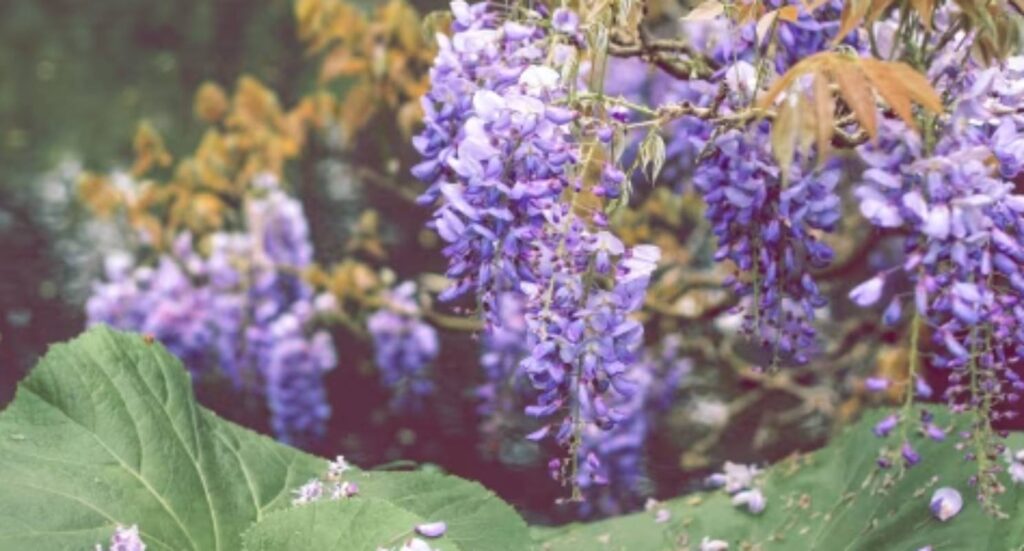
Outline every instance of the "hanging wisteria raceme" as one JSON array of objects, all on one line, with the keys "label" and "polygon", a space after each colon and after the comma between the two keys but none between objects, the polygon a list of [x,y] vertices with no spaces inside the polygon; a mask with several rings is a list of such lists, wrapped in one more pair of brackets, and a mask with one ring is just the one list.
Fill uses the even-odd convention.
[{"label": "hanging wisteria raceme", "polygon": [[508,292],[501,294],[496,302],[495,320],[500,320],[481,336],[480,364],[485,381],[476,389],[475,394],[479,401],[476,412],[481,416],[480,432],[483,439],[482,450],[487,455],[500,454],[507,438],[521,424],[522,410],[530,395],[530,385],[519,369],[519,364],[527,354],[527,329],[523,309],[524,298],[520,293]]},{"label": "hanging wisteria raceme", "polygon": [[545,212],[569,184],[566,167],[575,162],[579,150],[571,143],[569,123],[575,116],[572,111],[554,104],[565,100],[567,91],[555,69],[543,64],[550,48],[557,43],[535,23],[503,22],[487,3],[452,2],[454,37],[438,36],[440,49],[431,72],[432,87],[423,100],[426,128],[413,142],[425,160],[413,168],[414,175],[431,185],[420,200],[427,205],[441,201],[431,224],[448,244],[443,253],[449,258],[448,275],[454,283],[441,297],[452,300],[468,294],[476,297],[485,311],[485,320],[490,321],[498,291],[515,290],[518,282],[532,272],[525,259],[534,228],[545,223]]},{"label": "hanging wisteria raceme", "polygon": [[393,391],[391,406],[396,412],[413,411],[423,408],[423,400],[434,392],[435,386],[429,375],[429,367],[439,353],[439,342],[436,330],[422,319],[421,310],[416,301],[416,284],[410,281],[401,284],[385,294],[383,307],[369,317],[367,326],[373,341],[375,358],[382,384]]},{"label": "hanging wisteria raceme", "polygon": [[[946,119],[933,122],[938,139],[932,144],[913,139],[903,123],[887,120],[881,125],[878,145],[864,144],[858,152],[868,167],[856,192],[862,214],[877,226],[907,233],[904,264],[877,275],[854,289],[850,298],[862,306],[872,306],[904,276],[913,285],[913,298],[896,298],[893,303],[908,302],[913,311],[912,354],[919,356],[918,339],[927,325],[937,354],[930,364],[947,372],[949,384],[944,397],[952,411],[974,415],[970,430],[960,433],[965,459],[978,462],[978,474],[972,479],[986,508],[995,509],[993,497],[1004,489],[996,475],[1004,468],[997,459],[1005,450],[991,423],[1017,416],[1024,383],[1017,372],[1024,352],[1024,220],[1024,196],[1015,192],[1015,181],[1024,165],[1024,118],[1016,112],[1024,80],[1024,58],[1010,58],[1003,67],[957,72],[959,94],[952,99],[952,114]],[[933,67],[937,78],[950,76],[942,64]],[[911,377],[920,376],[918,361],[912,361]]]},{"label": "hanging wisteria raceme", "polygon": [[[440,204],[431,224],[445,241],[452,287],[442,295],[445,300],[473,294],[481,306],[488,331],[500,322],[498,300],[502,292],[522,293],[528,354],[520,366],[540,395],[526,414],[546,420],[544,426],[530,436],[538,440],[551,432],[567,455],[552,461],[562,481],[573,486],[573,497],[580,497],[577,473],[581,472],[581,433],[592,424],[609,431],[626,417],[608,403],[635,390],[627,374],[642,342],[643,326],[629,316],[641,307],[647,283],[660,254],[652,245],[628,249],[608,230],[604,213],[589,214],[576,200],[585,194],[594,201],[620,197],[626,175],[613,164],[601,162],[614,122],[582,116],[572,106],[581,93],[581,82],[563,76],[583,52],[578,49],[578,17],[567,9],[555,10],[549,22],[538,12],[500,12],[486,3],[452,2],[455,36],[439,38],[440,50],[431,73],[433,86],[424,100],[426,129],[414,142],[425,160],[414,168],[414,175],[431,184],[422,201]],[[598,176],[588,181],[584,173],[596,165]],[[623,121],[621,110],[609,109],[610,116]]]},{"label": "hanging wisteria raceme", "polygon": [[577,475],[579,484],[583,489],[586,499],[581,505],[581,513],[585,515],[595,512],[607,515],[621,514],[634,509],[653,493],[653,486],[645,461],[649,438],[653,433],[658,416],[669,408],[683,379],[691,369],[688,359],[679,357],[677,348],[678,340],[670,335],[657,347],[651,347],[630,374],[636,387],[631,394],[616,396],[610,406],[618,410],[623,420],[610,430],[604,430],[594,425],[588,426],[583,433],[581,455],[587,459]]},{"label": "hanging wisteria raceme", "polygon": [[[818,167],[814,158],[799,157],[787,174],[777,163],[771,150],[771,125],[766,121],[724,131],[706,118],[686,114],[669,125],[666,150],[670,157],[665,174],[679,179],[672,184],[682,190],[689,179],[708,204],[707,215],[719,243],[714,259],[733,262],[737,273],[725,283],[743,300],[744,330],[771,351],[772,359],[788,358],[804,364],[816,347],[815,311],[827,304],[811,273],[830,264],[834,254],[821,238],[821,234],[834,231],[840,217],[840,200],[835,190],[843,171],[837,161],[829,161]],[[767,29],[754,22],[736,24],[722,18],[705,21],[687,21],[682,24],[692,47],[719,68],[710,79],[679,80],[654,72],[649,101],[664,105],[683,103],[700,108],[715,107],[723,116],[749,108],[756,94],[761,72],[774,70],[780,74],[808,55],[829,49],[839,27],[840,2],[830,2],[811,11],[800,5],[795,19],[780,18]],[[765,38],[757,33],[777,33],[772,67],[758,67]],[[847,47],[860,48],[863,41],[856,33],[843,39]],[[782,8],[782,4],[769,3],[767,10]]]},{"label": "hanging wisteria raceme", "polygon": [[771,158],[767,123],[761,123],[743,132],[735,130],[727,131],[714,142],[715,153],[701,165],[694,177],[695,186],[701,191],[708,206],[706,215],[718,240],[715,260],[731,260],[737,268],[737,274],[727,282],[738,296],[749,298],[743,326],[750,335],[758,338],[777,356],[792,357],[798,363],[805,363],[815,344],[813,323],[816,309],[827,305],[810,273],[828,265],[834,256],[831,248],[821,240],[818,233],[833,231],[840,217],[840,201],[834,190],[841,176],[839,168],[831,164],[805,174],[796,166],[785,176]]},{"label": "hanging wisteria raceme", "polygon": [[177,237],[170,252],[159,256],[154,266],[132,266],[132,259],[122,254],[107,258],[106,281],[98,282],[87,304],[88,321],[150,334],[180,358],[198,378],[226,378],[238,391],[266,398],[272,431],[283,441],[308,446],[322,434],[330,413],[323,384],[323,375],[338,363],[330,334],[314,328],[318,314],[333,308],[328,297],[316,297],[313,289],[300,274],[313,260],[307,224],[299,203],[283,192],[273,179],[261,178],[261,194],[251,199],[246,212],[247,232],[220,232],[209,236],[207,256],[198,252],[191,235],[184,233]]}]

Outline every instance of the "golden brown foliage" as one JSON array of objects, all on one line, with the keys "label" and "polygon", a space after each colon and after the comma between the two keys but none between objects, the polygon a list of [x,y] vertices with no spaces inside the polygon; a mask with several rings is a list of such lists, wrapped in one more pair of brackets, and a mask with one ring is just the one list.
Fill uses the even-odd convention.
[{"label": "golden brown foliage", "polygon": [[422,118],[418,101],[429,85],[427,71],[435,52],[434,42],[422,33],[420,18],[416,10],[403,0],[391,0],[377,9],[372,19],[367,18],[361,11],[340,0],[299,0],[294,4],[300,39],[307,43],[310,54],[323,54],[319,75],[320,83],[325,84],[341,78],[353,79],[349,91],[336,108],[336,116],[348,141],[382,111],[396,112],[396,123],[408,138],[412,133],[414,126]]},{"label": "golden brown foliage", "polygon": [[[788,167],[795,151],[805,151],[812,141],[817,144],[820,159],[825,156],[832,136],[835,116],[835,99],[831,88],[836,87],[839,96],[868,137],[873,139],[877,133],[877,103],[880,98],[910,127],[917,128],[911,103],[916,103],[935,114],[943,112],[942,100],[925,77],[907,64],[860,57],[840,52],[822,52],[803,59],[778,79],[758,101],[758,108],[769,109],[784,92],[788,92],[778,112],[772,131],[773,148],[781,166]],[[794,86],[806,77],[812,84],[808,89],[793,90]]]}]

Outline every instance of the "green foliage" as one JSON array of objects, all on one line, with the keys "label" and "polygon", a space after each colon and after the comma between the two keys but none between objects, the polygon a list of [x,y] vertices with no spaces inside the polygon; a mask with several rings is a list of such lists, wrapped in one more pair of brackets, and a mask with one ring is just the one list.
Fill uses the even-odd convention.
[{"label": "green foliage", "polygon": [[[228,423],[196,404],[188,375],[177,360],[158,345],[137,337],[98,327],[69,344],[55,346],[21,385],[14,401],[0,418],[0,549],[83,549],[108,539],[116,524],[138,524],[148,549],[240,550],[242,532],[275,510],[289,507],[291,490],[325,470],[327,462]],[[465,544],[476,550],[522,549],[530,539],[526,527],[514,510],[477,484],[433,473],[388,473],[363,471],[346,476],[361,486],[360,500],[373,501],[367,506],[322,505],[314,508],[340,515],[388,512],[379,524],[384,528],[400,520],[434,519],[449,522],[448,549]],[[248,541],[264,544],[291,537],[272,528],[291,516],[275,516],[268,528],[255,530]],[[377,519],[360,519],[375,527]],[[359,534],[376,534],[368,527]],[[407,532],[414,525],[402,521]],[[291,511],[286,515],[315,514]]]},{"label": "green foliage", "polygon": [[[446,521],[447,535],[430,543],[441,550],[512,551],[531,548],[530,531],[512,508],[477,483],[432,472],[349,471],[344,477],[361,488],[358,498],[289,507],[291,490],[323,472],[327,462],[225,422],[195,403],[188,374],[159,344],[100,327],[68,344],[55,346],[21,386],[13,404],[0,417],[0,547],[14,549],[82,549],[109,538],[116,524],[138,524],[149,549],[249,549],[369,549],[400,545],[420,522]],[[696,549],[704,537],[729,541],[730,549],[807,550],[937,549],[1006,550],[1024,543],[1024,490],[1011,485],[999,504],[1011,520],[998,520],[984,513],[965,482],[975,468],[944,444],[912,436],[924,459],[915,469],[880,471],[875,464],[880,445],[898,445],[896,434],[883,443],[869,429],[886,412],[874,412],[818,452],[785,460],[769,468],[759,482],[769,504],[762,515],[754,515],[733,506],[723,492],[684,497],[658,505],[654,510],[601,522],[533,531],[533,537],[544,550],[614,549],[619,550]],[[964,511],[943,524],[932,517],[927,504],[933,491],[940,486],[955,486],[965,497]],[[1024,435],[1014,435],[1009,443],[1013,449],[1024,447]],[[937,411],[938,422],[954,430],[950,416]],[[654,521],[661,507],[670,512],[667,522]]]},{"label": "green foliage", "polygon": [[[359,498],[342,501],[318,502],[273,514],[247,531],[244,537],[245,551],[275,551],[283,549],[332,549],[375,550],[384,545],[397,547],[411,535],[411,527],[426,520],[385,500]],[[431,541],[432,547],[444,551],[452,551],[475,548],[458,546],[448,538],[441,538],[436,541]]]},{"label": "green foliage", "polygon": [[[791,458],[771,467],[763,477],[763,491],[769,503],[765,512],[756,516],[733,506],[723,492],[680,498],[661,504],[671,515],[667,522],[655,523],[656,510],[589,524],[535,532],[535,537],[544,541],[544,549],[551,551],[590,549],[626,550],[697,549],[704,537],[727,541],[731,550],[875,550],[884,549],[915,550],[929,545],[942,550],[1002,551],[1024,543],[1024,490],[1011,486],[1001,503],[1010,520],[997,520],[982,511],[966,482],[976,465],[967,462],[946,443],[926,441],[915,443],[924,461],[900,475],[899,468],[881,472],[874,463],[883,442],[873,436],[870,428],[883,414],[875,411],[819,452]],[[944,524],[931,516],[928,506],[933,490],[943,486],[955,487],[964,497],[964,510]],[[1020,448],[1024,443],[1024,435],[1014,435],[1010,445]],[[896,445],[893,436],[883,444]],[[939,421],[951,423],[947,415]]]},{"label": "green foliage", "polygon": [[71,343],[54,347],[21,385],[11,406],[0,417],[0,477],[5,491],[0,495],[0,541],[14,549],[82,549],[109,538],[115,524],[139,524],[145,542],[153,549],[239,549],[241,532],[269,511],[289,504],[289,491],[324,468],[322,461],[226,422],[195,404],[189,377],[178,361],[157,344],[147,344],[143,339],[100,328],[91,331]]}]

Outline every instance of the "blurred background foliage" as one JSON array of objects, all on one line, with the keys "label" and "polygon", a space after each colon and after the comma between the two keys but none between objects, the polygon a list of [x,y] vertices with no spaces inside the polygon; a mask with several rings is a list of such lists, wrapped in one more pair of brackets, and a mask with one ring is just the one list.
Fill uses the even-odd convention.
[{"label": "blurred background foliage", "polygon": [[[387,394],[378,383],[362,322],[367,310],[380,305],[382,290],[398,281],[444,270],[435,235],[422,229],[429,212],[412,202],[422,188],[406,175],[416,155],[408,143],[420,115],[416,99],[424,91],[433,48],[430,29],[444,21],[420,15],[442,7],[442,1],[341,3],[335,0],[183,0],[161,3],[132,1],[7,0],[0,7],[0,406],[10,400],[16,382],[50,344],[78,333],[85,324],[82,305],[108,251],[139,239],[153,253],[167,247],[175,233],[186,228],[195,235],[239,225],[239,205],[253,179],[262,172],[278,173],[302,203],[310,224],[318,268],[305,275],[312,284],[335,295],[343,312],[333,336],[343,361],[326,379],[333,412],[328,436],[314,451],[326,454],[342,451],[358,464],[405,468],[404,460],[433,463],[489,486],[517,506],[549,519],[566,516],[552,507],[561,489],[543,479],[538,450],[513,432],[497,443],[480,437],[470,381],[479,380],[478,347],[471,322],[427,305],[426,318],[443,329],[438,397],[428,415],[397,417],[386,412]],[[680,342],[656,344],[673,361],[685,360],[689,373],[651,437],[646,464],[652,492],[663,498],[697,486],[707,472],[725,460],[764,462],[816,445],[868,403],[898,400],[903,393],[867,397],[862,378],[873,373],[899,380],[906,365],[899,330],[883,330],[871,317],[853,318],[843,297],[888,251],[853,230],[834,243],[839,261],[829,274],[833,316],[821,323],[831,347],[807,367],[770,374],[758,370],[760,348],[737,335],[733,317],[719,318],[736,303],[718,287],[728,271],[711,263],[712,239],[697,196],[672,192],[672,185],[637,189],[636,206],[618,220],[625,242],[652,242],[663,248],[665,269],[650,293],[644,318],[655,340],[678,334]],[[212,391],[203,402],[227,416],[266,432],[265,418],[236,410]],[[682,13],[677,2],[651,2],[650,18],[672,20]],[[419,278],[426,295],[444,286],[428,276]],[[685,167],[666,167],[664,178],[685,178]]]},{"label": "blurred background foliage", "polygon": [[133,158],[132,137],[140,120],[146,120],[164,136],[169,151],[185,151],[200,138],[204,126],[192,116],[193,94],[205,80],[230,85],[243,74],[251,74],[281,94],[284,101],[293,101],[310,77],[304,73],[303,50],[296,36],[291,1],[186,0],[166,4],[118,0],[91,3],[73,0],[12,0],[0,3],[0,250],[5,255],[0,270],[0,402],[6,403],[20,374],[44,351],[46,344],[77,333],[84,323],[80,296],[64,286],[74,271],[90,267],[70,265],[54,246],[63,231],[76,231],[78,212],[64,220],[46,220],[41,200],[53,204],[68,200],[79,167],[105,171],[117,166],[128,166]]}]

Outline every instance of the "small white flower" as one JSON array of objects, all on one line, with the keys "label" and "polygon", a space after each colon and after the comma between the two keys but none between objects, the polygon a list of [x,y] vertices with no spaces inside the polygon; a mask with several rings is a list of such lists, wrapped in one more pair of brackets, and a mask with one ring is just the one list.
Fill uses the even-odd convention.
[{"label": "small white flower", "polygon": [[554,88],[558,86],[560,78],[559,73],[550,67],[539,65],[532,65],[523,71],[520,76],[519,83],[525,86],[528,91],[532,93],[536,93],[546,91]]},{"label": "small white flower", "polygon": [[1017,484],[1024,484],[1024,463],[1013,461],[1008,468],[1008,471],[1011,481]]},{"label": "small white flower", "polygon": [[712,427],[719,427],[724,425],[729,419],[729,410],[727,405],[720,400],[707,398],[698,398],[693,404],[690,413],[690,418],[696,423]]},{"label": "small white flower", "polygon": [[722,540],[712,540],[706,536],[702,540],[700,546],[699,551],[727,551],[729,548],[729,544]]},{"label": "small white flower", "polygon": [[413,538],[402,547],[399,551],[438,551],[435,549],[430,547],[428,543],[418,538]]},{"label": "small white flower", "polygon": [[313,479],[293,492],[297,495],[292,501],[292,505],[301,505],[314,502],[318,500],[322,497],[324,492],[323,483],[318,479]]},{"label": "small white flower", "polygon": [[755,478],[762,472],[754,465],[745,465],[733,463],[728,461],[724,464],[722,473],[716,473],[708,477],[707,482],[712,486],[719,487],[723,487],[726,492],[730,494],[734,494],[751,487]]},{"label": "small white flower", "polygon": [[337,480],[341,478],[345,472],[351,469],[351,465],[347,461],[343,455],[338,455],[335,460],[328,463],[327,476],[328,480]]}]

